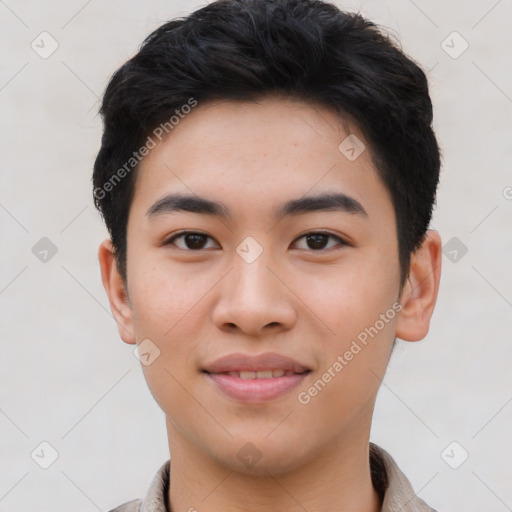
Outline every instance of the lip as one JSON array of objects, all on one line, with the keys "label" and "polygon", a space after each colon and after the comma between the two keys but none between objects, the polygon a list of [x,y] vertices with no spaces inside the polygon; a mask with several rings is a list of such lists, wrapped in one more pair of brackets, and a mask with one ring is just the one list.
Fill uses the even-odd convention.
[{"label": "lip", "polygon": [[242,353],[234,353],[220,358],[209,364],[207,364],[203,370],[211,374],[215,374],[234,371],[253,371],[276,370],[281,369],[287,371],[292,371],[296,373],[301,373],[310,370],[308,367],[289,357],[275,353],[265,353],[254,356],[247,355]]},{"label": "lip", "polygon": [[[261,403],[279,398],[289,392],[304,380],[311,370],[301,363],[288,357],[274,353],[269,353],[253,356],[237,353],[225,356],[207,365],[203,371],[211,382],[226,395],[240,402],[250,404]],[[244,379],[238,376],[230,375],[226,372],[277,370],[279,369],[295,373],[272,378],[252,379]]]}]

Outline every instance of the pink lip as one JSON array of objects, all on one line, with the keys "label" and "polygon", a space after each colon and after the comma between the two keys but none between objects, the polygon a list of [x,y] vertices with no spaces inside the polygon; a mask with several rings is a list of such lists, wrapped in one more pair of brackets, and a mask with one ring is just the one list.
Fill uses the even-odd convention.
[{"label": "pink lip", "polygon": [[287,371],[292,371],[296,373],[301,373],[310,370],[308,367],[286,356],[275,353],[265,353],[255,356],[251,356],[241,353],[235,353],[220,358],[205,366],[204,371],[214,374],[233,371],[253,371],[276,370],[281,369]]},{"label": "pink lip", "polygon": [[[218,359],[205,367],[204,371],[209,379],[223,392],[228,396],[244,403],[259,403],[278,398],[297,386],[308,375],[310,368],[288,357],[274,353],[266,353],[255,356],[250,356],[240,353],[235,353]],[[289,372],[295,372],[292,375],[288,374],[280,377],[257,379],[243,379],[237,376],[230,375],[226,372],[277,370],[280,369]]]},{"label": "pink lip", "polygon": [[300,383],[310,372],[303,373],[273,378],[255,379],[244,379],[226,374],[207,374],[207,377],[211,379],[225,394],[239,401],[246,403],[260,403],[269,400],[275,399],[289,391]]}]

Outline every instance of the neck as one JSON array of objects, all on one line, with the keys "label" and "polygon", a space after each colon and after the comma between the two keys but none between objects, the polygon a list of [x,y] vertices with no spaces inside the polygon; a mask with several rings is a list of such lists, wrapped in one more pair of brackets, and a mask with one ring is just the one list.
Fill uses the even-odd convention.
[{"label": "neck", "polygon": [[353,439],[347,439],[329,446],[313,460],[303,463],[299,467],[277,474],[267,471],[256,473],[242,472],[237,468],[224,464],[213,456],[209,456],[186,439],[168,422],[169,445],[172,454],[171,473],[168,500],[171,512],[191,512],[205,510],[212,512],[222,512],[233,510],[244,512],[276,511],[299,512],[318,510],[325,512],[377,512],[381,510],[381,501],[371,482],[368,437],[357,442]]}]

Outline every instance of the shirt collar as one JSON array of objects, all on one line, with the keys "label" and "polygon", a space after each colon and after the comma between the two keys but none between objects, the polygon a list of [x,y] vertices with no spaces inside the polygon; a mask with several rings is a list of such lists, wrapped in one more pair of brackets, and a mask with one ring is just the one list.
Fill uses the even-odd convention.
[{"label": "shirt collar", "polygon": [[[374,443],[370,443],[370,464],[373,485],[383,498],[383,504],[381,512],[437,512],[417,496],[407,478],[394,461],[391,455]],[[167,507],[167,499],[170,477],[170,460],[167,460],[160,468],[154,477],[143,500],[138,500],[139,507],[131,509],[138,512],[170,512]],[[128,512],[128,508],[119,510],[124,511]]]},{"label": "shirt collar", "polygon": [[[382,489],[383,493],[383,503],[381,512],[437,512],[417,496],[405,474],[401,471],[396,463],[389,453],[373,443],[370,443],[370,465],[372,472],[372,479],[374,486],[378,491]],[[380,481],[381,489],[378,488],[379,484],[375,480],[379,478],[380,474]]]}]

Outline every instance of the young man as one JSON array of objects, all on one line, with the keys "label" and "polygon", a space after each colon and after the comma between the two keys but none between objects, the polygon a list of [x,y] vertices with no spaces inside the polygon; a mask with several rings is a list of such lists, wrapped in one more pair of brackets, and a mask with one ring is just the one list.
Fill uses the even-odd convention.
[{"label": "young man", "polygon": [[359,512],[432,510],[416,494],[389,454],[369,441],[373,407],[396,337],[412,342],[426,337],[440,280],[441,242],[437,233],[428,230],[439,176],[440,155],[432,127],[432,108],[425,74],[368,20],[316,0],[220,0],[159,28],[147,38],[139,52],[114,74],[103,99],[104,134],[94,170],[94,197],[111,235],[98,249],[102,278],[122,340],[137,345],[144,374],[153,396],[165,414],[171,460],[159,469],[145,497],[119,506],[116,511],[166,512],[285,511]]}]

